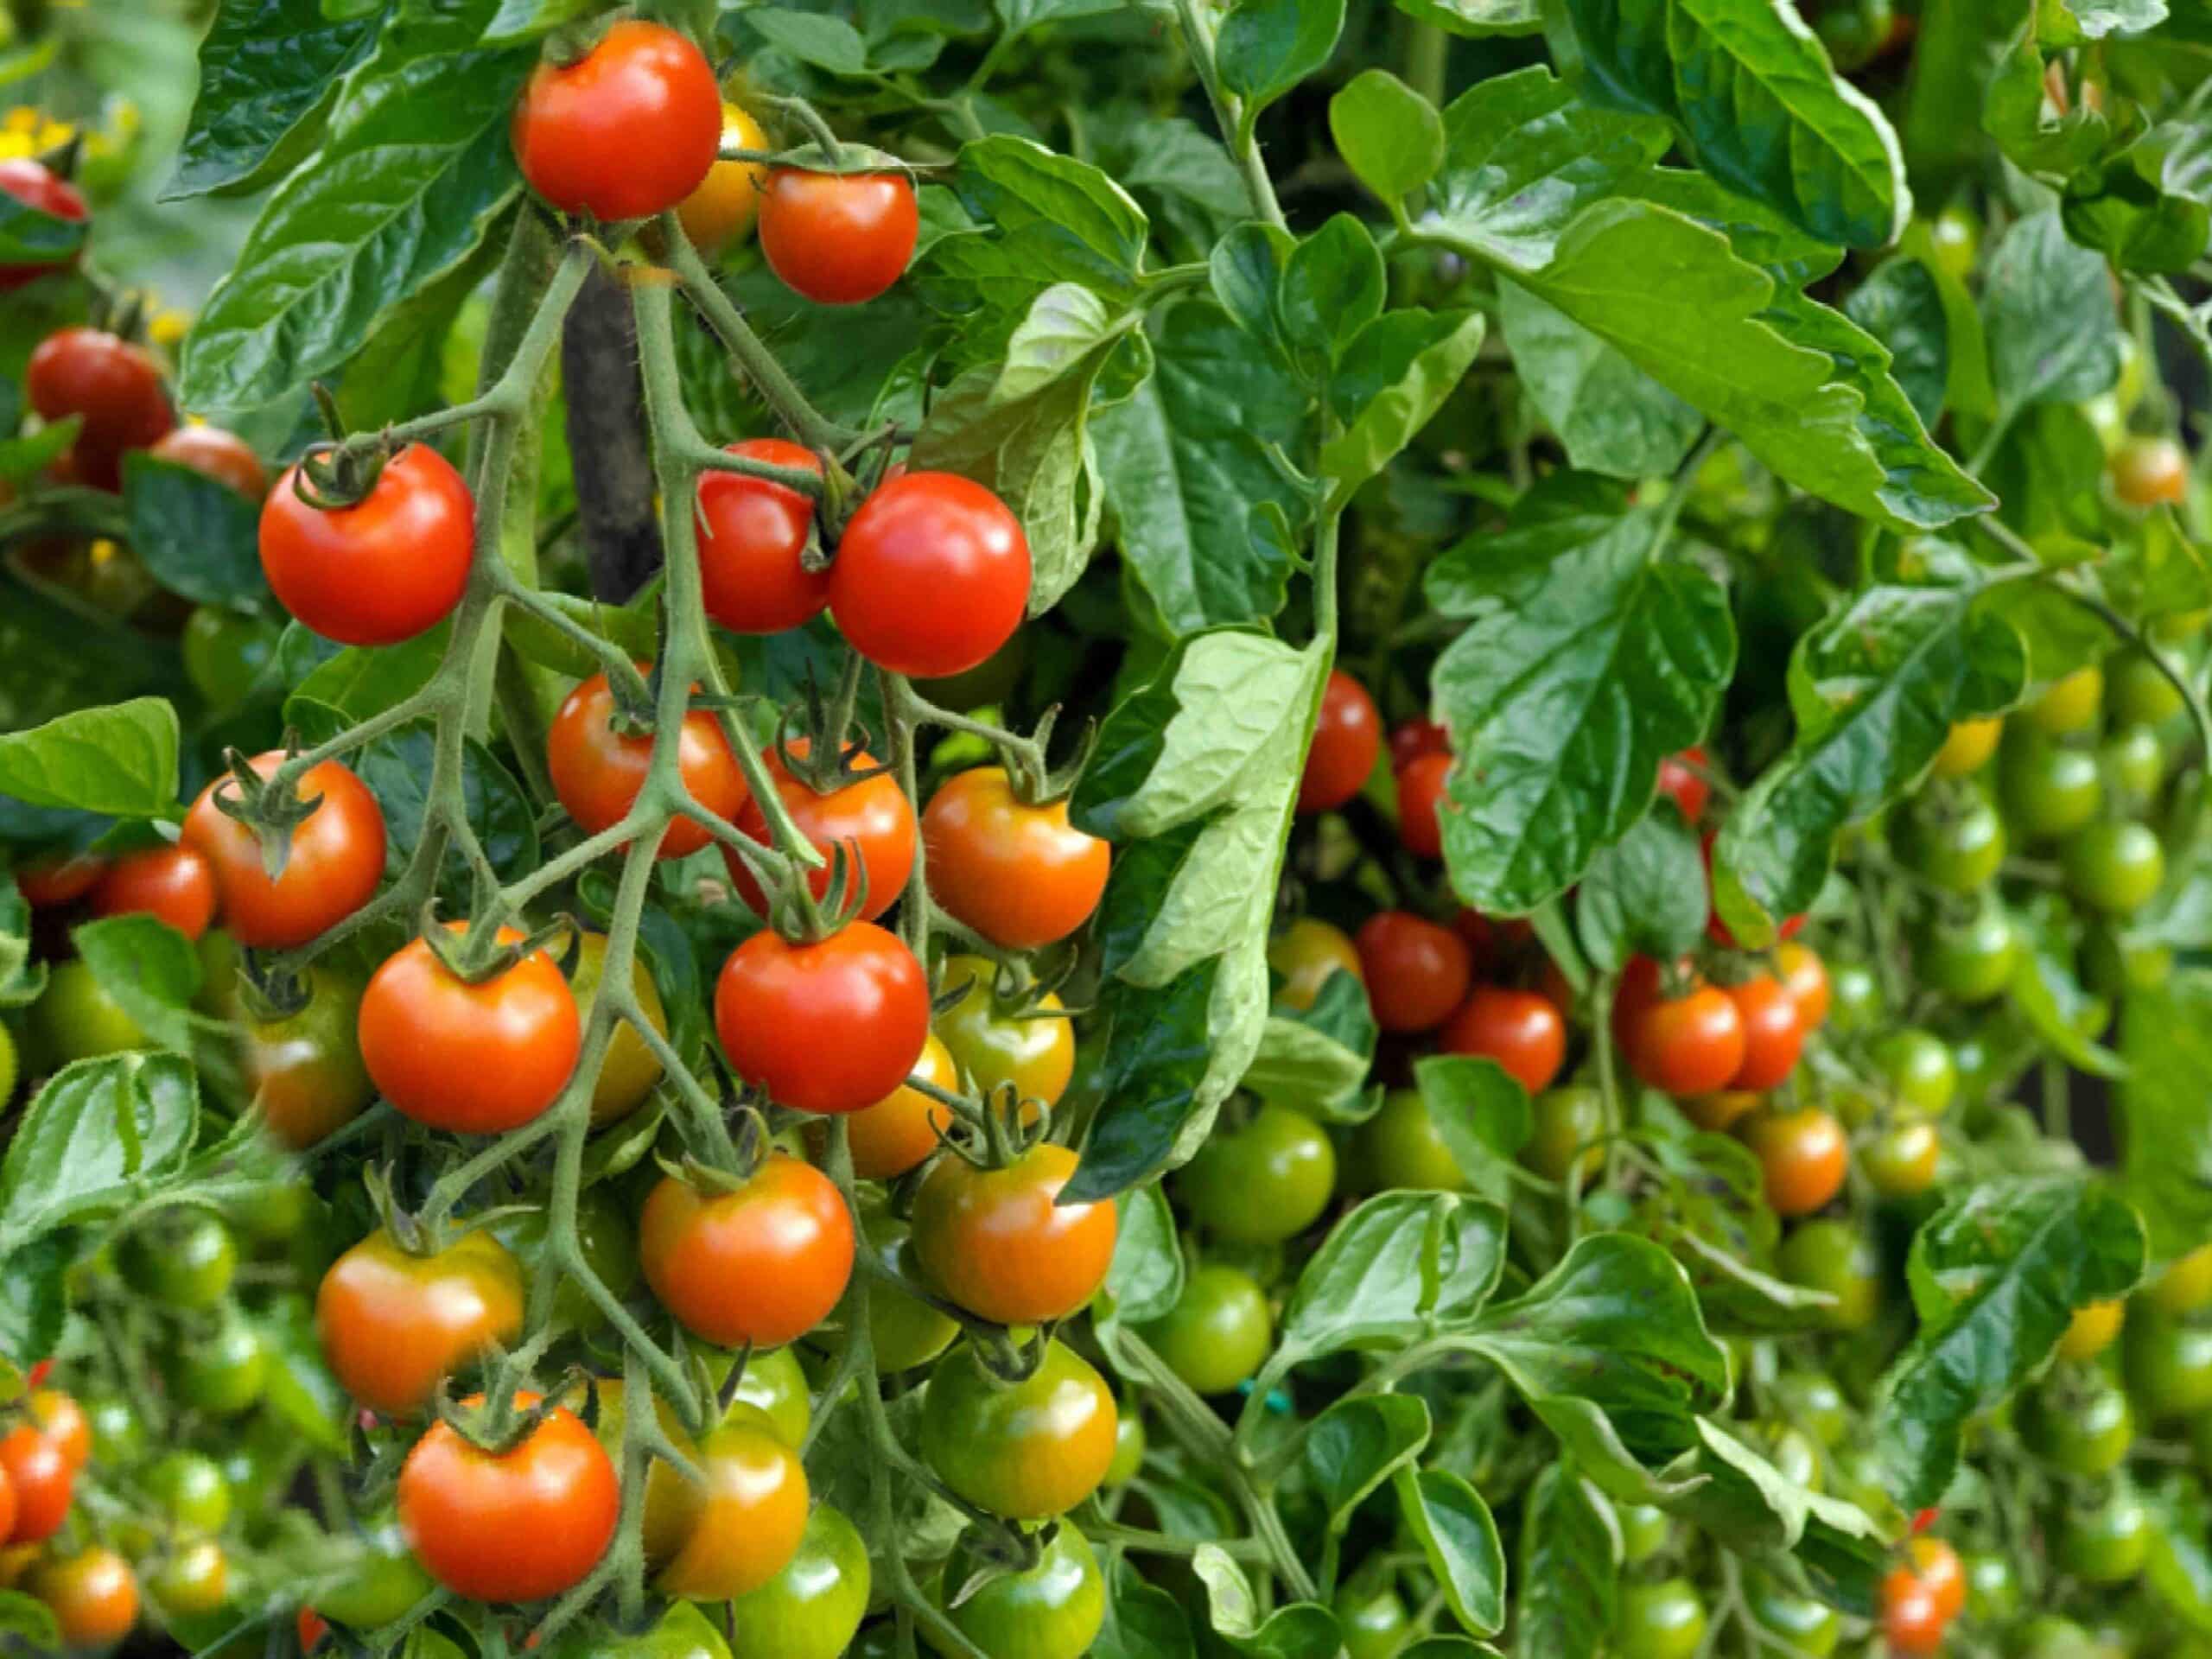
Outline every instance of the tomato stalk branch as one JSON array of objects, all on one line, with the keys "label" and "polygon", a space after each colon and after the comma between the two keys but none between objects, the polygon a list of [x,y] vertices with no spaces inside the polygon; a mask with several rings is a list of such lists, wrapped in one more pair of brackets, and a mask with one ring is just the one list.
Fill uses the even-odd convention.
[{"label": "tomato stalk branch", "polygon": [[1176,0],[1176,11],[1187,50],[1211,105],[1217,124],[1236,163],[1255,216],[1275,227],[1287,230],[1287,224],[1255,137],[1245,130],[1240,101],[1224,86],[1217,63],[1215,34],[1200,13],[1198,0]]}]

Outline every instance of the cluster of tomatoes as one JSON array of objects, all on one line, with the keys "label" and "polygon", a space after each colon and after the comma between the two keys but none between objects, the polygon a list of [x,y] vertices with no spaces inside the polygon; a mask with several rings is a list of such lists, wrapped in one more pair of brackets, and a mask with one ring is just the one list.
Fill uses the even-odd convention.
[{"label": "cluster of tomatoes", "polygon": [[136,1624],[140,1598],[137,1577],[124,1557],[103,1545],[54,1547],[71,1517],[77,1479],[93,1453],[92,1422],[73,1397],[54,1388],[35,1387],[0,1417],[0,1585],[23,1589],[45,1604],[64,1640],[71,1646],[104,1646],[119,1639]]}]

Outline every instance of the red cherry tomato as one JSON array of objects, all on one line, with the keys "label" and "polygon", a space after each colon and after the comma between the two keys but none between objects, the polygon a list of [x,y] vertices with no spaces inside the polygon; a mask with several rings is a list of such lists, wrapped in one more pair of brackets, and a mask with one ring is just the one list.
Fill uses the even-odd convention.
[{"label": "red cherry tomato", "polygon": [[[581,1023],[572,991],[551,957],[541,949],[477,985],[467,983],[446,969],[423,938],[416,938],[380,965],[364,994],[358,1020],[362,1058],[379,1091],[398,1111],[433,1128],[467,1134],[497,1134],[527,1123],[550,1106],[573,1073],[581,1048]],[[499,943],[519,944],[523,936],[512,928],[500,929]]]},{"label": "red cherry tomato", "polygon": [[426,1411],[441,1381],[474,1363],[495,1345],[512,1344],[522,1331],[525,1289],[513,1255],[486,1232],[467,1233],[434,1255],[411,1255],[381,1227],[345,1251],[327,1269],[317,1289],[315,1316],[318,1343],[333,1374],[355,1402],[388,1417],[412,1417]]},{"label": "red cherry tomato", "polygon": [[1446,798],[1446,784],[1452,761],[1447,753],[1421,755],[1401,768],[1396,774],[1399,810],[1399,831],[1402,843],[1416,856],[1433,859],[1442,855],[1442,826],[1440,814]]},{"label": "red cherry tomato", "polygon": [[[725,472],[707,472],[699,484],[699,559],[705,609],[715,622],[736,632],[766,635],[799,626],[822,611],[830,601],[830,571],[808,571],[801,561],[814,517],[814,503],[805,495],[771,480]],[[778,467],[822,473],[821,458],[801,445],[775,438],[758,438],[731,444],[728,453]]]},{"label": "red cherry tomato", "polygon": [[855,920],[819,943],[791,944],[771,931],[756,934],[732,950],[716,984],[715,1011],[717,1034],[734,1071],[746,1081],[764,1087],[774,1101],[798,1109],[822,1113],[855,1112],[878,1103],[906,1082],[928,1038],[931,1007],[927,977],[910,950],[894,936],[872,923]]},{"label": "red cherry tomato", "polygon": [[1539,993],[1493,986],[1478,986],[1444,1027],[1439,1042],[1446,1052],[1495,1058],[1532,1096],[1545,1090],[1555,1078],[1565,1058],[1566,1027],[1558,1007]]},{"label": "red cherry tomato", "polygon": [[657,1298],[694,1334],[721,1347],[776,1347],[812,1330],[828,1315],[849,1285],[856,1248],[850,1214],[834,1183],[810,1165],[778,1153],[765,1160],[743,1186],[731,1192],[702,1192],[674,1178],[665,1178],[652,1191],[639,1218],[639,1250],[645,1274]]},{"label": "red cherry tomato", "polygon": [[762,251],[777,276],[795,292],[822,305],[864,303],[888,289],[904,274],[918,238],[918,211],[913,187],[905,175],[895,173],[836,175],[780,167],[771,171],[760,207],[758,234]]},{"label": "red cherry tomato", "polygon": [[1393,769],[1402,771],[1420,758],[1434,754],[1448,754],[1450,751],[1448,730],[1444,725],[1425,717],[1416,717],[1400,721],[1389,733],[1389,745]]},{"label": "red cherry tomato", "polygon": [[1033,1324],[1068,1316],[1087,1302],[1103,1281],[1117,1237],[1117,1213],[1112,1202],[1060,1203],[1059,1193],[1077,1166],[1077,1154],[1062,1146],[1040,1141],[1004,1168],[982,1170],[958,1156],[942,1157],[927,1171],[915,1196],[912,1235],[914,1249],[930,1280],[963,1308],[1002,1323]]},{"label": "red cherry tomato", "polygon": [[156,363],[143,349],[105,331],[80,327],[61,329],[41,342],[29,359],[24,385],[31,406],[48,423],[80,416],[83,423],[70,455],[76,479],[91,487],[110,491],[119,489],[121,458],[128,450],[146,448],[169,431],[176,423]]},{"label": "red cherry tomato", "polygon": [[[226,925],[240,944],[254,948],[286,949],[305,944],[360,908],[372,897],[385,871],[387,841],[385,819],[374,795],[353,772],[337,761],[323,761],[306,771],[295,787],[297,798],[321,803],[293,830],[282,874],[269,875],[257,834],[222,811],[218,800],[238,798],[237,781],[226,774],[205,788],[186,817],[184,842],[204,855],[213,868]],[[264,779],[273,774],[285,758],[282,751],[269,751],[252,758],[251,769]]]},{"label": "red cherry tomato", "polygon": [[263,501],[269,490],[268,474],[259,457],[244,440],[226,430],[203,423],[176,428],[151,446],[149,453],[159,459],[185,467],[222,483],[256,503]]},{"label": "red cherry tomato", "polygon": [[20,1422],[0,1438],[0,1471],[12,1489],[16,1501],[15,1522],[6,1541],[12,1543],[35,1542],[48,1538],[60,1529],[70,1510],[74,1478],[64,1447],[29,1422]]},{"label": "red cherry tomato", "polygon": [[325,511],[300,498],[296,467],[282,475],[264,504],[258,532],[262,566],[280,603],[307,628],[344,645],[383,645],[413,638],[443,619],[459,604],[467,583],[474,547],[475,513],[474,499],[459,473],[437,452],[420,443],[408,446],[385,465],[368,496],[357,505]]},{"label": "red cherry tomato", "polygon": [[[54,218],[81,223],[88,217],[86,202],[75,186],[35,159],[15,157],[0,162],[0,192]],[[0,265],[0,292],[15,289],[48,272],[75,263],[74,254],[66,262]]]},{"label": "red cherry tomato", "polygon": [[611,222],[647,217],[673,208],[703,181],[717,159],[722,125],[722,104],[712,66],[690,39],[661,24],[628,20],[613,25],[586,56],[565,66],[543,61],[534,70],[513,114],[511,137],[518,164],[530,186],[556,209]]},{"label": "red cherry tomato", "polygon": [[1386,1032],[1409,1033],[1430,1030],[1441,1024],[1465,1000],[1472,972],[1471,954],[1462,938],[1450,929],[1403,911],[1380,911],[1362,925],[1354,939],[1376,1024]]},{"label": "red cherry tomato", "polygon": [[302,1607],[296,1618],[296,1632],[302,1654],[312,1653],[330,1630],[329,1624],[311,1608]]},{"label": "red cherry tomato", "polygon": [[1345,804],[1357,793],[1372,771],[1382,744],[1379,713],[1367,690],[1342,670],[1332,670],[1325,684],[1313,738],[1305,763],[1296,808],[1301,814],[1332,810]]},{"label": "red cherry tomato", "polygon": [[91,908],[102,918],[134,913],[151,914],[195,941],[214,918],[218,898],[215,872],[207,859],[188,843],[148,849],[119,855],[91,891]]},{"label": "red cherry tomato", "polygon": [[1826,1112],[1811,1107],[1783,1113],[1761,1113],[1750,1119],[1741,1133],[1763,1165],[1768,1203],[1779,1215],[1795,1217],[1821,1209],[1842,1189],[1847,1165],[1847,1140],[1839,1122]]},{"label": "red cherry tomato", "polygon": [[17,887],[26,902],[36,909],[58,908],[73,902],[91,890],[109,868],[108,861],[99,854],[86,852],[63,857],[39,860],[14,871]]},{"label": "red cherry tomato", "polygon": [[1616,1012],[1617,1030],[1633,1071],[1646,1084],[1678,1096],[1707,1094],[1726,1089],[1744,1064],[1745,1042],[1740,1013],[1728,995],[1701,982],[1678,996],[1667,997],[1657,991],[1656,966],[1649,995],[1634,995],[1626,976]]},{"label": "red cherry tomato", "polygon": [[1658,771],[1657,791],[1674,798],[1686,822],[1694,825],[1699,823],[1709,799],[1710,787],[1702,772],[1707,760],[1703,748],[1694,746],[1662,761]]},{"label": "red cherry tomato", "polygon": [[844,529],[831,570],[830,613],[849,643],[868,659],[893,671],[924,677],[943,677],[976,668],[1004,645],[1021,620],[1031,591],[1031,554],[1020,522],[995,494],[965,478],[944,473],[910,472],[886,481],[868,496]]},{"label": "red cherry tomato", "polygon": [[1744,1057],[1728,1087],[1737,1090],[1763,1090],[1777,1087],[1796,1067],[1804,1038],[1802,1010],[1795,995],[1772,976],[1762,976],[1726,988],[1726,994],[1736,1006],[1744,1033]]},{"label": "red cherry tomato", "polygon": [[[582,682],[569,694],[556,715],[547,739],[549,772],[562,805],[579,827],[593,834],[612,828],[627,815],[645,785],[653,756],[654,739],[650,732],[634,734],[615,728],[616,702],[607,676],[601,672]],[[677,772],[692,800],[726,820],[734,819],[748,801],[745,779],[715,715],[702,709],[687,711],[678,732]],[[701,850],[713,839],[708,829],[686,817],[671,822],[657,851],[660,859],[680,857]]]},{"label": "red cherry tomato", "polygon": [[[843,847],[848,861],[859,866],[845,878],[851,883],[864,871],[868,888],[859,918],[873,921],[899,900],[911,874],[918,837],[914,810],[891,773],[884,770],[823,794],[788,771],[779,753],[771,752],[766,763],[783,804],[797,827],[828,859],[835,848]],[[767,896],[740,855],[726,844],[721,851],[734,887],[757,914],[766,914]],[[766,817],[758,800],[748,798],[734,818],[738,827],[761,842],[771,839]],[[818,899],[829,893],[834,874],[828,863],[808,874],[809,887]],[[852,758],[855,769],[865,771],[879,764],[864,751]],[[811,747],[802,738],[790,745],[795,757],[804,758]]]},{"label": "red cherry tomato", "polygon": [[930,892],[945,911],[994,943],[1009,950],[1031,950],[1065,938],[1089,920],[1103,896],[1110,867],[1109,844],[1071,826],[1066,800],[1030,805],[1017,796],[1004,768],[987,766],[956,774],[931,796],[922,817]]}]

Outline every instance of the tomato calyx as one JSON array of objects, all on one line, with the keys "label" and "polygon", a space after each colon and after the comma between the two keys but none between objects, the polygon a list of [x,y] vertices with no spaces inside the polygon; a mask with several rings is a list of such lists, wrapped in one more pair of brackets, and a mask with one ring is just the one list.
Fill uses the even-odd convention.
[{"label": "tomato calyx", "polygon": [[296,734],[287,731],[284,741],[284,762],[266,778],[253,766],[253,758],[234,746],[224,751],[224,762],[231,785],[216,791],[212,799],[218,811],[253,832],[260,846],[264,871],[272,881],[282,877],[289,858],[294,835],[324,804],[321,793],[302,796],[296,785],[303,771]]},{"label": "tomato calyx", "polygon": [[372,435],[347,433],[333,394],[324,381],[312,382],[313,393],[329,435],[309,444],[301,455],[291,486],[299,501],[319,512],[337,512],[361,505],[373,493],[385,470],[401,448],[390,430]]},{"label": "tomato calyx", "polygon": [[431,1404],[431,1415],[470,1446],[492,1457],[505,1457],[520,1447],[569,1400],[582,1398],[583,1408],[575,1414],[590,1427],[597,1417],[597,1381],[581,1366],[573,1366],[541,1395],[522,1386],[522,1380],[505,1375],[514,1369],[514,1356],[503,1355],[487,1365],[485,1390],[458,1402],[453,1397],[451,1378],[441,1379]]},{"label": "tomato calyx", "polygon": [[418,934],[429,951],[446,971],[467,986],[480,985],[499,976],[534,955],[559,948],[556,959],[566,978],[575,963],[583,930],[575,918],[564,914],[526,936],[515,937],[516,931],[501,922],[483,918],[453,925],[440,922],[435,898],[426,902],[418,918]]}]

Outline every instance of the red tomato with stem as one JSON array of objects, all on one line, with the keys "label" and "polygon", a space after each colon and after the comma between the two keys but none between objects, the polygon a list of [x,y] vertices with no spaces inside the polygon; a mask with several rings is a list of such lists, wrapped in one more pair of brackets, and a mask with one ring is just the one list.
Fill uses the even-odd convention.
[{"label": "red tomato with stem", "polygon": [[1452,761],[1450,754],[1439,753],[1421,755],[1401,767],[1396,774],[1400,839],[1407,849],[1419,857],[1434,859],[1442,855],[1442,828],[1440,812],[1446,799],[1446,785]]},{"label": "red tomato with stem", "polygon": [[69,1513],[75,1479],[64,1446],[32,1423],[20,1422],[0,1436],[0,1472],[11,1488],[15,1497],[15,1520],[7,1543],[40,1542],[59,1530]]},{"label": "red tomato with stem", "polygon": [[109,332],[74,326],[48,335],[33,352],[25,372],[25,391],[34,410],[48,423],[79,416],[83,421],[70,455],[77,480],[94,488],[113,492],[120,487],[122,457],[128,450],[148,448],[176,424],[158,365],[147,351]]},{"label": "red tomato with stem", "polygon": [[[571,990],[550,955],[540,949],[481,982],[468,984],[449,970],[419,938],[385,960],[372,978],[362,999],[358,1027],[363,1060],[379,1091],[399,1111],[432,1128],[467,1134],[498,1134],[530,1122],[550,1107],[569,1079],[581,1050],[581,1021]],[[501,928],[499,944],[518,944],[524,937],[513,928]]]},{"label": "red tomato with stem", "polygon": [[1444,1026],[1439,1042],[1446,1052],[1494,1058],[1532,1096],[1544,1091],[1556,1077],[1566,1056],[1566,1026],[1560,1011],[1551,1000],[1535,992],[1494,986],[1478,986]]},{"label": "red tomato with stem", "polygon": [[1020,521],[995,493],[967,479],[944,473],[908,472],[887,480],[868,496],[844,528],[831,570],[830,611],[852,647],[880,667],[918,677],[944,677],[977,667],[1007,642],[1022,619],[1032,586],[1031,553]]},{"label": "red tomato with stem", "polygon": [[315,1313],[319,1345],[334,1375],[355,1401],[388,1417],[420,1415],[430,1403],[440,1382],[474,1363],[496,1344],[512,1344],[522,1332],[524,1293],[521,1272],[512,1255],[486,1232],[467,1233],[446,1249],[429,1255],[410,1254],[381,1228],[346,1250],[327,1271],[318,1287]]},{"label": "red tomato with stem", "polygon": [[[39,162],[29,157],[13,157],[0,161],[0,193],[53,218],[81,224],[88,216],[86,203],[73,184]],[[0,292],[15,289],[49,272],[76,264],[76,254],[63,261],[0,265]]]},{"label": "red tomato with stem", "polygon": [[723,120],[721,99],[713,68],[696,45],[680,33],[658,23],[633,20],[617,22],[585,56],[566,65],[542,61],[533,71],[512,116],[511,136],[518,162],[530,187],[558,211],[611,221],[645,218],[677,207],[704,181],[718,157]]},{"label": "red tomato with stem", "polygon": [[820,305],[848,305],[866,302],[886,291],[903,276],[918,238],[918,202],[911,181],[902,173],[834,174],[779,167],[771,171],[760,206],[758,225],[760,247],[772,270],[790,289]]},{"label": "red tomato with stem", "polygon": [[18,890],[34,909],[58,908],[73,902],[90,891],[109,868],[109,861],[100,854],[84,852],[62,857],[41,859],[17,868],[14,873]]},{"label": "red tomato with stem", "polygon": [[70,1555],[45,1562],[33,1573],[24,1586],[52,1611],[65,1648],[71,1650],[103,1649],[129,1636],[137,1621],[140,1600],[137,1582],[128,1560],[110,1548],[95,1545]]},{"label": "red tomato with stem", "polygon": [[149,913],[195,941],[214,918],[218,900],[216,874],[209,861],[188,843],[156,847],[119,855],[92,889],[90,903],[94,912],[102,917]]},{"label": "red tomato with stem", "polygon": [[1311,813],[1338,808],[1356,796],[1372,772],[1382,746],[1381,719],[1372,697],[1359,682],[1340,670],[1332,670],[1325,685],[1316,725],[1304,765],[1297,804],[1300,813]]},{"label": "red tomato with stem", "polygon": [[[849,883],[866,877],[866,896],[859,919],[874,920],[899,900],[911,875],[917,840],[916,814],[895,778],[886,769],[821,794],[785,766],[781,754],[772,750],[766,761],[782,803],[797,827],[829,861],[807,875],[809,888],[818,900],[830,893],[833,875],[832,849],[842,846],[849,866]],[[734,888],[757,914],[766,915],[767,896],[740,855],[726,844],[721,852]],[[748,797],[734,820],[739,828],[764,844],[771,840],[767,818],[758,799]],[[879,764],[863,751],[852,758],[855,769],[865,772]],[[790,744],[794,757],[804,758],[811,747],[804,738]]]},{"label": "red tomato with stem", "polygon": [[984,766],[956,774],[933,793],[921,818],[931,893],[946,912],[992,942],[1008,950],[1033,950],[1064,938],[1083,925],[1097,908],[1110,870],[1109,843],[1071,826],[1066,799],[1033,804],[1019,798],[1004,767]]},{"label": "red tomato with stem", "polygon": [[258,531],[262,567],[281,605],[306,627],[341,644],[370,646],[394,644],[422,633],[448,615],[460,602],[468,582],[475,531],[474,499],[457,470],[435,450],[418,443],[407,446],[385,465],[369,494],[357,505],[323,509],[301,498],[296,466],[283,474],[264,503]]},{"label": "red tomato with stem", "polygon": [[640,1217],[639,1248],[645,1274],[656,1296],[691,1333],[721,1347],[776,1347],[813,1330],[830,1313],[849,1285],[855,1249],[852,1217],[835,1185],[811,1165],[774,1153],[734,1192],[701,1192],[674,1178],[664,1178],[648,1197]]},{"label": "red tomato with stem", "polygon": [[[825,608],[830,597],[830,572],[807,570],[802,561],[816,510],[810,497],[770,480],[711,470],[702,476],[698,492],[699,556],[703,604],[711,620],[741,634],[769,634],[799,626]],[[728,453],[774,466],[822,474],[820,456],[799,444],[771,436],[729,444]]]},{"label": "red tomato with stem", "polygon": [[1386,1032],[1409,1033],[1430,1030],[1441,1024],[1465,998],[1472,971],[1471,954],[1464,940],[1452,930],[1404,911],[1380,911],[1362,925],[1354,939],[1376,1024]]},{"label": "red tomato with stem", "polygon": [[1736,1090],[1766,1090],[1780,1085],[1796,1067],[1804,1039],[1803,1017],[1796,997],[1774,976],[1763,975],[1724,988],[1736,1007],[1744,1033],[1744,1057],[1728,1086]]},{"label": "red tomato with stem", "polygon": [[1744,1064],[1745,1040],[1740,1012],[1733,1001],[1719,988],[1699,982],[1677,996],[1665,996],[1656,986],[1656,969],[1650,995],[1634,995],[1625,976],[1616,1012],[1617,1030],[1632,1070],[1647,1084],[1678,1096],[1707,1094],[1726,1089]]},{"label": "red tomato with stem", "polygon": [[755,935],[732,950],[717,981],[715,1011],[717,1034],[735,1072],[781,1104],[817,1113],[853,1112],[874,1104],[899,1086],[912,1070],[928,1038],[931,1010],[927,976],[907,946],[873,922],[855,921],[820,942],[793,944],[768,931]]},{"label": "red tomato with stem", "polygon": [[255,503],[262,502],[269,490],[268,474],[258,455],[241,437],[223,429],[204,424],[190,424],[176,428],[151,446],[149,453],[156,458],[187,467],[224,484]]},{"label": "red tomato with stem", "polygon": [[1054,1143],[1040,1141],[1003,1168],[983,1170],[957,1154],[943,1157],[926,1173],[915,1196],[912,1221],[913,1249],[930,1280],[956,1302],[982,1317],[1007,1324],[1034,1324],[1065,1317],[1086,1304],[1103,1281],[1118,1232],[1114,1203],[1060,1203],[1058,1197],[1077,1165],[1077,1154]]},{"label": "red tomato with stem", "polygon": [[[226,925],[240,944],[257,949],[289,949],[307,944],[359,909],[372,898],[385,869],[387,839],[385,818],[374,795],[353,772],[334,760],[308,768],[294,786],[296,799],[321,803],[292,832],[283,868],[273,878],[268,872],[255,831],[224,813],[219,802],[238,798],[238,781],[226,773],[202,791],[186,817],[183,842],[203,855],[213,868]],[[253,757],[251,768],[264,779],[273,775],[287,757],[274,749]]]},{"label": "red tomato with stem", "polygon": [[1448,730],[1444,725],[1426,717],[1414,717],[1399,722],[1391,728],[1388,739],[1393,770],[1401,771],[1424,756],[1450,753]]},{"label": "red tomato with stem", "polygon": [[[580,683],[563,702],[547,736],[549,772],[562,805],[580,828],[593,835],[613,827],[627,815],[645,785],[656,742],[651,731],[633,734],[615,728],[616,700],[607,675],[601,672]],[[687,710],[679,729],[677,770],[691,799],[726,820],[734,819],[749,799],[743,774],[715,713],[702,709]],[[671,822],[656,853],[660,859],[680,857],[699,851],[713,839],[708,829],[686,817]]]}]

